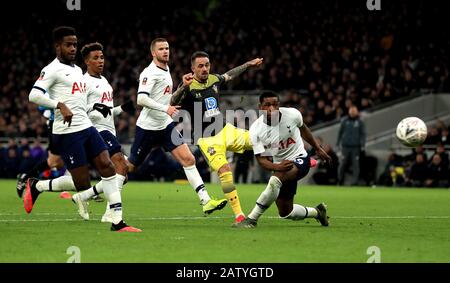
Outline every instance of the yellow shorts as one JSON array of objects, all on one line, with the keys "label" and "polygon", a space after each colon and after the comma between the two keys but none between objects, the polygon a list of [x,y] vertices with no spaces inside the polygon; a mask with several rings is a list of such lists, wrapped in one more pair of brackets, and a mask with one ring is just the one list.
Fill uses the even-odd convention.
[{"label": "yellow shorts", "polygon": [[209,165],[213,171],[217,171],[224,165],[228,164],[226,156],[226,152],[229,151],[241,153],[247,150],[251,150],[252,148],[248,131],[243,129],[237,128],[232,125],[227,123],[221,131],[216,135],[211,137],[203,138],[198,139],[198,145],[202,153],[208,161]]}]

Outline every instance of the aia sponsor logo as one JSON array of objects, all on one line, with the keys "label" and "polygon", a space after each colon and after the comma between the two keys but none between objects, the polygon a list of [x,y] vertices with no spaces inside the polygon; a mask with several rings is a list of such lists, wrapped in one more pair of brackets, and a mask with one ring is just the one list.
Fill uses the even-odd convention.
[{"label": "aia sponsor logo", "polygon": [[278,147],[279,150],[286,149],[292,144],[295,144],[296,142],[293,138],[289,137],[288,139],[284,141],[282,140],[279,142]]},{"label": "aia sponsor logo", "polygon": [[86,83],[78,82],[80,83],[74,82],[73,84],[71,93],[74,94],[77,92],[81,93],[79,94],[84,94],[86,91]]},{"label": "aia sponsor logo", "polygon": [[163,96],[164,95],[173,93],[172,92],[170,86],[167,86],[164,90]]},{"label": "aia sponsor logo", "polygon": [[102,95],[101,101],[102,105],[104,102],[109,102],[113,101],[113,97],[111,92],[109,90],[108,92],[104,92]]}]

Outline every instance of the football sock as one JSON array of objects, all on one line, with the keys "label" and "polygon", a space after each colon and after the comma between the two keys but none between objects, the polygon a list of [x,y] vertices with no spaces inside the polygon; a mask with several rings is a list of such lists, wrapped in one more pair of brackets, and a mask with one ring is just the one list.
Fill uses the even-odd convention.
[{"label": "football sock", "polygon": [[[120,174],[116,174],[117,185],[119,189],[119,191],[122,191],[123,186],[126,179],[126,176],[124,176]],[[107,200],[106,204],[106,208],[108,211],[109,207],[109,203]],[[98,191],[97,189],[97,193],[99,193]],[[93,187],[94,188],[89,188],[91,189],[95,188]]]},{"label": "football sock", "polygon": [[84,201],[88,201],[90,199],[95,195],[98,195],[103,192],[103,177],[102,180],[98,183],[92,187],[86,190],[80,192],[81,199]]},{"label": "football sock", "polygon": [[187,167],[183,167],[185,173],[188,180],[190,184],[195,190],[200,200],[202,205],[205,205],[210,199],[210,197],[206,189],[203,181],[195,165]]},{"label": "football sock", "polygon": [[122,190],[124,183],[126,179],[126,176],[124,176],[120,174],[116,174],[117,185],[118,185],[119,190]]},{"label": "football sock", "polygon": [[302,206],[298,204],[293,204],[293,209],[290,214],[284,217],[281,218],[285,219],[300,220],[307,218],[316,218],[317,216],[317,211],[315,208],[307,207]]},{"label": "football sock", "polygon": [[223,191],[236,217],[243,213],[241,207],[237,191],[234,185],[233,181],[233,177],[231,172],[226,172],[219,175],[220,180],[222,188]]},{"label": "football sock", "polygon": [[99,189],[103,191],[106,199],[110,205],[110,209],[112,210],[112,214],[113,224],[118,224],[122,219],[122,207],[121,194],[118,188],[117,179],[115,174],[113,176],[105,178],[103,176],[101,181],[95,186]]},{"label": "football sock", "polygon": [[265,190],[261,193],[256,202],[256,205],[248,216],[250,218],[254,220],[258,220],[260,216],[264,213],[277,198],[279,194],[282,183],[277,176],[271,176]]},{"label": "football sock", "polygon": [[49,169],[51,168],[48,166],[47,159],[44,159],[43,161],[39,163],[28,172],[27,175],[29,177],[38,177],[40,173]]},{"label": "football sock", "polygon": [[75,191],[76,189],[71,176],[60,176],[60,177],[50,180],[44,180],[37,182],[36,187],[37,190],[41,192],[46,191]]}]

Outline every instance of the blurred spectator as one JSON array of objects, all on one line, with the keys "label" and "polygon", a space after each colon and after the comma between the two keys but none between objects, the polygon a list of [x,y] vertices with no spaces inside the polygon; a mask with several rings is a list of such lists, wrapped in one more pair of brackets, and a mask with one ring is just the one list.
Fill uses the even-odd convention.
[{"label": "blurred spectator", "polygon": [[326,164],[319,160],[317,171],[313,174],[312,178],[316,184],[325,185],[336,185],[338,182],[338,176],[339,160],[337,155],[329,144],[326,144],[324,147],[325,152],[332,158],[332,164]]},{"label": "blurred spectator", "polygon": [[343,119],[339,130],[336,144],[337,148],[341,150],[342,156],[342,161],[339,168],[339,184],[343,186],[345,179],[345,175],[347,168],[351,163],[352,167],[352,178],[351,185],[357,185],[359,180],[360,170],[360,158],[361,152],[365,150],[366,132],[364,123],[360,120],[358,108],[355,105],[349,108],[349,116]]},{"label": "blurred spectator", "polygon": [[405,169],[403,165],[403,157],[395,153],[391,153],[388,158],[388,161],[386,165],[384,170],[380,176],[377,183],[384,186],[402,185],[405,179]]},{"label": "blurred spectator", "polygon": [[428,167],[426,161],[426,160],[423,154],[417,154],[416,157],[415,161],[413,163],[405,181],[406,186],[420,187],[424,187],[425,181],[428,176]]},{"label": "blurred spectator", "polygon": [[[233,158],[235,162],[234,177],[236,183],[247,183],[248,181],[248,175],[250,171],[250,167],[253,166],[254,162],[254,154],[252,150],[248,151],[244,151],[243,153],[234,153],[234,158]],[[242,182],[241,180],[240,176],[241,178],[242,176]]]},{"label": "blurred spectator", "polygon": [[428,132],[427,138],[426,139],[424,143],[424,144],[429,145],[435,145],[439,142],[441,138],[438,130],[437,127],[431,127]]},{"label": "blurred spectator", "polygon": [[442,163],[444,167],[448,167],[449,163],[449,154],[447,153],[443,144],[439,143],[436,148],[435,153],[436,154],[440,156],[441,158]]},{"label": "blurred spectator", "polygon": [[450,141],[449,130],[448,128],[444,128],[442,131],[440,142],[444,145],[450,146],[448,145],[450,145]]},{"label": "blurred spectator", "polygon": [[33,168],[35,164],[35,159],[33,159],[30,153],[29,149],[24,149],[22,152],[20,160],[20,164],[18,169],[18,173],[27,172]]},{"label": "blurred spectator", "polygon": [[425,186],[430,187],[448,187],[449,183],[448,178],[449,180],[448,171],[448,167],[444,166],[444,165],[441,158],[439,154],[434,154],[432,158],[431,162],[428,167],[428,173],[427,178],[425,182]]}]

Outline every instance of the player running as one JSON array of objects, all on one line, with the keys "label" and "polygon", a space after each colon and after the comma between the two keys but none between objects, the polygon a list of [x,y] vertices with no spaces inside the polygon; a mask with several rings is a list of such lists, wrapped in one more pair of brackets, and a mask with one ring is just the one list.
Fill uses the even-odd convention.
[{"label": "player running", "polygon": [[[279,214],[282,219],[301,220],[307,218],[316,218],[324,227],[329,225],[326,205],[322,202],[314,208],[292,203],[297,189],[297,181],[301,179],[308,174],[313,159],[309,157],[304,147],[303,138],[316,150],[318,156],[327,163],[331,163],[331,158],[320,146],[314,138],[310,130],[304,123],[300,111],[294,108],[280,108],[278,94],[271,92],[263,92],[259,99],[260,103],[259,108],[263,113],[251,126],[249,130],[255,156],[260,166],[273,172],[266,188],[257,199],[255,207],[244,221],[232,225],[237,228],[255,228],[259,218],[275,200]],[[268,158],[273,156],[273,162]]]},{"label": "player running", "polygon": [[[53,126],[53,140],[72,177],[75,186],[78,191],[90,189],[90,181],[88,163],[91,159],[103,179],[95,186],[103,190],[113,212],[113,218],[111,230],[122,232],[141,232],[141,230],[127,225],[122,218],[122,206],[121,195],[117,185],[116,175],[114,166],[109,157],[107,149],[103,140],[88,118],[87,111],[86,83],[81,69],[74,64],[77,48],[77,37],[74,29],[70,27],[58,27],[53,32],[55,46],[57,57],[48,65],[44,68],[29,95],[29,100],[39,105],[55,110],[55,118]],[[30,178],[27,182],[24,198],[24,209],[30,213],[37,198],[41,192],[36,187],[37,179]]]},{"label": "player running", "polygon": [[129,160],[130,172],[134,172],[139,165],[143,162],[151,150],[155,146],[162,146],[165,151],[169,151],[176,160],[182,165],[187,178],[190,184],[197,193],[201,203],[204,213],[209,214],[216,210],[222,209],[227,203],[226,199],[217,200],[211,199],[206,189],[203,181],[195,165],[195,159],[188,146],[184,143],[181,135],[175,127],[172,117],[178,113],[177,106],[169,106],[172,95],[173,83],[168,64],[170,52],[167,40],[163,38],[157,38],[151,42],[150,51],[153,59],[150,65],[144,69],[140,75],[137,100],[137,104],[144,107],[139,115],[136,126],[135,139],[132,146]]},{"label": "player running", "polygon": [[188,111],[190,115],[192,140],[198,146],[208,162],[212,170],[218,173],[222,189],[235,215],[235,222],[239,222],[245,219],[245,215],[242,211],[236,188],[233,179],[231,168],[226,157],[226,152],[229,151],[240,153],[252,149],[248,131],[234,127],[232,124],[226,123],[225,119],[220,110],[219,101],[219,87],[232,80],[251,67],[262,65],[263,58],[256,58],[242,65],[232,69],[222,75],[216,74],[210,74],[210,66],[209,56],[206,52],[196,51],[191,57],[191,69],[194,74],[187,74],[183,76],[183,85],[174,93],[171,101],[171,105],[181,105],[182,108]]},{"label": "player running", "polygon": [[[103,46],[97,42],[84,45],[81,50],[81,54],[87,67],[87,71],[84,76],[86,83],[86,88],[88,104],[88,115],[94,126],[98,131],[107,146],[108,152],[116,170],[117,185],[121,192],[123,186],[127,179],[127,164],[124,156],[121,150],[122,149],[116,137],[116,132],[114,122],[114,117],[125,111],[133,111],[134,107],[131,101],[127,102],[120,106],[114,107],[112,87],[104,76],[102,76],[105,61],[103,51]],[[94,186],[90,189],[76,194],[72,198],[82,200],[78,203],[83,203],[102,192],[101,188]],[[112,211],[107,203],[106,210],[101,220],[103,222],[112,222]]]}]

